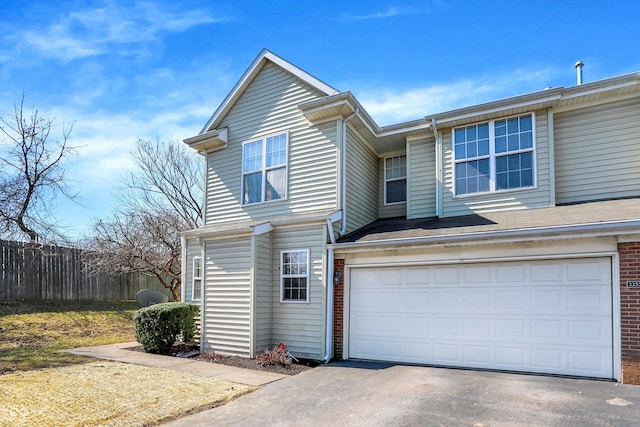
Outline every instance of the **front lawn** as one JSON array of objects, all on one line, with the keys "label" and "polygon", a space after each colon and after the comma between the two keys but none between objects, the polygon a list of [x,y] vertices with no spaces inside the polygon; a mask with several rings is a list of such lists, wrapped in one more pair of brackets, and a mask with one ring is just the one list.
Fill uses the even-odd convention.
[{"label": "front lawn", "polygon": [[65,349],[123,342],[135,341],[132,317],[139,307],[136,302],[68,301],[38,301],[36,302],[0,302],[0,374],[13,371],[25,371],[50,367],[65,366],[85,362],[91,359],[59,352]]},{"label": "front lawn", "polygon": [[250,386],[168,370],[130,364],[102,361],[61,352],[65,349],[134,341],[133,316],[138,309],[137,303],[128,302],[75,302],[0,302],[0,426],[150,426],[194,412],[222,404],[254,389]]}]

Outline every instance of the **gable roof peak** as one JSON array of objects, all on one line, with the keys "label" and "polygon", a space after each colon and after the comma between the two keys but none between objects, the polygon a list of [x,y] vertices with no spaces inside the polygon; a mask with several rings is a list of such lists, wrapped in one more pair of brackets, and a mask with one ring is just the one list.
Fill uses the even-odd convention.
[{"label": "gable roof peak", "polygon": [[287,61],[265,48],[264,47],[253,61],[230,92],[225,98],[200,132],[201,134],[215,129],[222,119],[229,111],[260,72],[269,62],[274,64],[288,72],[312,87],[329,96],[334,95],[340,92],[298,67]]}]

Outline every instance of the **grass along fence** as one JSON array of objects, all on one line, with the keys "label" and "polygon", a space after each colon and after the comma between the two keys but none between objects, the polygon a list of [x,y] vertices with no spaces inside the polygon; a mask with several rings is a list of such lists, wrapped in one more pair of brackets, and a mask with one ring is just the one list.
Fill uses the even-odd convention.
[{"label": "grass along fence", "polygon": [[157,279],[135,273],[123,275],[101,273],[93,274],[86,271],[82,258],[82,250],[75,248],[70,248],[52,245],[44,245],[34,248],[29,243],[0,240],[0,301],[31,300],[100,300],[104,301],[133,300],[138,291],[144,289],[157,289],[171,295]]}]

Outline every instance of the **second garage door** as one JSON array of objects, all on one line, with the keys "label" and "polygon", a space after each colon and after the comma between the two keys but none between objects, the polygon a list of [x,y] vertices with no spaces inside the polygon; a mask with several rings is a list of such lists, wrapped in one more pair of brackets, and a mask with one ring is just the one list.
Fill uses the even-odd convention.
[{"label": "second garage door", "polygon": [[348,357],[353,358],[570,375],[613,378],[613,367],[611,258],[532,261],[392,268],[352,268],[350,277]]}]

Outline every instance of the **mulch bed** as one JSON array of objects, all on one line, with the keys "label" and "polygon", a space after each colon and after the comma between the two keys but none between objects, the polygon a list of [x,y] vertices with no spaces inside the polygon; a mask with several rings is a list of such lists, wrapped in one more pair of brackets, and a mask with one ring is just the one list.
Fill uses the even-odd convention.
[{"label": "mulch bed", "polygon": [[[295,375],[320,365],[317,361],[302,359],[297,362],[293,361],[292,363],[285,365],[263,365],[257,359],[253,359],[236,356],[225,355],[212,352],[199,353],[190,357],[188,353],[199,351],[199,346],[190,344],[181,343],[173,346],[167,355],[178,357],[187,357],[195,360],[213,363],[217,363],[229,366],[288,375]],[[131,350],[144,352],[143,346],[132,347]]]}]

